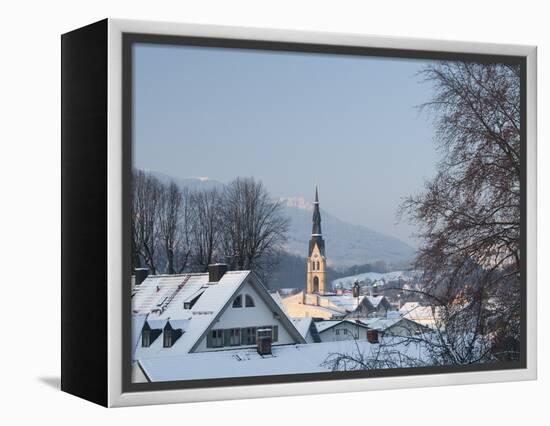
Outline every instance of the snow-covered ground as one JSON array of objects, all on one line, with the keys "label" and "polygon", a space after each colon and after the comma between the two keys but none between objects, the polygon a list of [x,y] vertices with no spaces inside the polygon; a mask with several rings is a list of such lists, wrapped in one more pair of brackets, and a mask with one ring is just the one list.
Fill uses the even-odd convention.
[{"label": "snow-covered ground", "polygon": [[405,282],[413,281],[421,276],[421,271],[415,270],[409,271],[394,271],[385,273],[369,272],[343,277],[332,281],[332,287],[336,289],[337,288],[351,289],[355,281],[359,281],[359,282],[368,280],[371,282],[379,281],[388,282],[397,281],[400,279]]}]

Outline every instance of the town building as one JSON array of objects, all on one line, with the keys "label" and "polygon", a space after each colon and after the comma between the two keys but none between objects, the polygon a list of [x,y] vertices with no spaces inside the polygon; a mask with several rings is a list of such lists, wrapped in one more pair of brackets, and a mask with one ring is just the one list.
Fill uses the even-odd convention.
[{"label": "town building", "polygon": [[397,311],[393,311],[388,317],[359,319],[361,320],[358,320],[370,329],[378,331],[381,336],[409,337],[420,336],[431,331],[430,328],[409,319],[401,317]]},{"label": "town building", "polygon": [[313,204],[312,231],[309,243],[306,267],[306,290],[282,299],[282,303],[287,314],[293,318],[312,317],[318,319],[342,319],[351,314],[357,317],[385,316],[388,311],[392,310],[392,306],[384,296],[367,296],[358,294],[338,294],[328,291],[326,279],[326,270],[327,260],[325,246],[325,241],[322,234],[320,206],[318,188],[315,188],[315,198]]},{"label": "town building", "polygon": [[269,337],[269,344],[274,346],[305,343],[305,339],[255,274],[249,271],[227,271],[227,265],[218,264],[209,266],[209,273],[149,276],[142,282],[136,281],[132,293],[132,309],[133,333],[132,340],[134,361],[149,358],[161,358],[198,352],[208,352],[240,348],[255,348],[260,344],[259,337]]},{"label": "town building", "polygon": [[320,338],[320,342],[327,342],[349,340],[367,340],[369,327],[368,327],[359,320],[326,320],[324,321],[319,321],[314,323]]}]

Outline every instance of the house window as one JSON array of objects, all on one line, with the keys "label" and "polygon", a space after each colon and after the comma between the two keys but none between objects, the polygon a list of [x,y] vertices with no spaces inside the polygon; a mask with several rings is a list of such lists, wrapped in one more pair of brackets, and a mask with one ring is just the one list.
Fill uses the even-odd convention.
[{"label": "house window", "polygon": [[239,346],[241,343],[241,336],[240,329],[238,328],[235,328],[231,329],[225,330],[226,338],[225,346]]},{"label": "house window", "polygon": [[247,328],[243,328],[242,330],[241,341],[243,345],[251,345],[256,344],[256,328],[254,327],[249,327]]},{"label": "house window", "polygon": [[249,295],[247,294],[245,297],[245,307],[253,307],[255,306],[253,298]]},{"label": "house window", "polygon": [[216,348],[217,347],[223,347],[223,330],[219,329],[215,330],[211,330],[210,335],[210,342],[207,342],[207,346]]},{"label": "house window", "polygon": [[238,295],[234,300],[232,306],[234,308],[241,308],[242,306],[242,295]]},{"label": "house window", "polygon": [[335,332],[336,335],[339,335],[340,334],[340,330],[338,329],[336,329]]},{"label": "house window", "polygon": [[347,335],[348,334],[348,330],[346,329],[344,329],[343,332],[344,335]]},{"label": "house window", "polygon": [[143,330],[142,333],[142,347],[149,347],[151,343],[150,340],[150,330]]},{"label": "house window", "polygon": [[172,329],[170,328],[165,328],[163,334],[163,347],[168,348],[172,346]]}]

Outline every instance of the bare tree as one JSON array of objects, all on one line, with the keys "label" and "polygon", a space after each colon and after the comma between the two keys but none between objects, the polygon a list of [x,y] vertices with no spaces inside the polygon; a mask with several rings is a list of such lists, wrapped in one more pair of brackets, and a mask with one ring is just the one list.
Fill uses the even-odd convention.
[{"label": "bare tree", "polygon": [[166,185],[161,185],[158,208],[158,225],[159,231],[158,235],[165,259],[166,263],[165,271],[169,274],[181,273],[186,268],[191,251],[189,240],[189,230],[190,215],[188,201],[188,191],[180,189],[173,181]]},{"label": "bare tree", "polygon": [[157,265],[159,241],[159,228],[158,213],[162,186],[158,180],[152,176],[138,169],[134,174],[132,184],[132,188],[131,225],[132,231],[134,267],[141,266],[141,260],[147,266],[154,275],[157,270]]},{"label": "bare tree", "polygon": [[[471,349],[469,356],[451,354],[462,362],[470,362],[481,342],[494,341],[519,341],[520,235],[520,88],[519,67],[497,64],[480,64],[465,62],[439,62],[425,68],[421,75],[435,87],[434,99],[422,107],[434,113],[441,158],[435,178],[428,182],[424,192],[405,201],[402,212],[409,215],[413,222],[421,226],[420,236],[423,241],[416,267],[424,271],[423,279],[428,293],[439,298],[447,310],[445,339],[450,340],[452,330],[456,328],[455,339],[464,336],[464,349]],[[502,351],[502,359],[517,359],[518,354]]]},{"label": "bare tree", "polygon": [[286,234],[288,230],[288,219],[282,215],[282,206],[277,202],[271,200],[262,183],[251,178],[236,178],[225,189],[223,196],[223,218],[222,251],[229,258],[232,269],[240,270],[251,269],[261,274],[271,268],[276,260],[278,251],[286,241]]},{"label": "bare tree", "polygon": [[[409,197],[403,204],[401,214],[407,214],[414,223],[420,226],[419,238],[423,241],[415,267],[423,271],[422,289],[405,291],[415,293],[437,311],[437,319],[429,331],[390,339],[382,338],[377,350],[363,351],[359,346],[349,353],[332,354],[326,361],[335,369],[362,369],[398,367],[421,365],[462,365],[519,359],[520,315],[520,90],[519,67],[500,64],[481,64],[462,62],[438,62],[426,67],[421,74],[435,89],[433,100],[421,107],[434,113],[441,159],[435,176],[421,194]],[[404,348],[417,343],[422,349],[418,356],[403,358],[397,355],[408,353]]]},{"label": "bare tree", "polygon": [[192,245],[192,254],[193,266],[201,272],[206,271],[208,267],[213,261],[219,247],[221,228],[221,194],[216,188],[208,190],[196,190],[190,194],[190,230]]},{"label": "bare tree", "polygon": [[426,360],[422,355],[423,348],[422,343],[412,340],[405,340],[401,338],[392,337],[383,340],[377,344],[371,344],[354,338],[354,343],[349,351],[337,352],[329,353],[327,357],[321,365],[328,368],[332,371],[347,371],[374,370],[392,368],[404,368],[419,367],[429,365]]}]

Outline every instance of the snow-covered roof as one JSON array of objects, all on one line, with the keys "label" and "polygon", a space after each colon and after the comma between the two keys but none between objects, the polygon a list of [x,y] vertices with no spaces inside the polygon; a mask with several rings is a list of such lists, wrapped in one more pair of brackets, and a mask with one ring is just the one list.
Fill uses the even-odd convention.
[{"label": "snow-covered roof", "polygon": [[286,313],[286,310],[284,306],[282,298],[279,293],[280,292],[275,291],[274,292],[270,292],[270,294],[273,299],[281,309],[282,310]]},{"label": "snow-covered roof", "polygon": [[132,318],[132,341],[131,339],[132,348],[136,348],[140,341],[141,333],[146,319],[146,315],[134,315]]},{"label": "snow-covered roof", "polygon": [[384,296],[380,295],[378,296],[366,296],[368,301],[369,301],[374,308],[377,308],[384,298]]},{"label": "snow-covered roof", "polygon": [[433,320],[437,319],[440,315],[440,308],[437,307],[425,306],[420,305],[418,302],[406,302],[399,310],[400,314],[405,318],[415,321],[416,320]]},{"label": "snow-covered roof", "polygon": [[327,329],[332,327],[342,322],[342,320],[328,320],[324,321],[320,321],[315,323],[318,332],[320,333],[326,330]]},{"label": "snow-covered roof", "polygon": [[[255,349],[242,349],[196,353],[164,358],[140,359],[139,362],[148,379],[154,382],[159,381],[187,380],[270,375],[293,374],[324,372],[331,372],[331,365],[324,363],[331,354],[340,353],[354,354],[358,349],[368,357],[370,353],[374,357],[378,356],[379,345],[365,341],[346,340],[342,341],[295,345],[272,346],[272,356],[260,356]],[[413,342],[403,343],[397,341],[389,346],[395,357],[398,352],[412,358],[421,360],[426,359],[426,355],[421,344]]]},{"label": "snow-covered roof", "polygon": [[[209,274],[191,274],[167,276],[166,275],[150,276],[140,284],[140,290],[132,299],[133,311],[139,314],[148,314],[147,321],[151,328],[164,328],[165,323],[169,320],[173,328],[184,328],[184,335],[180,338],[169,348],[164,348],[161,339],[157,339],[148,347],[137,347],[135,357],[181,354],[189,352],[247,277],[251,271],[229,271],[224,274],[218,283],[208,283]],[[199,298],[191,309],[184,309],[184,301],[203,291]]]},{"label": "snow-covered roof", "polygon": [[[282,323],[287,325],[290,333],[295,335],[299,343],[301,337],[288,318],[271,297],[261,283],[252,280],[250,271],[229,271],[224,274],[218,282],[208,282],[209,274],[195,274],[150,276],[140,284],[140,290],[132,299],[133,317],[146,315],[146,320],[151,328],[162,329],[168,321],[174,329],[182,329],[183,334],[170,348],[164,348],[162,339],[155,339],[148,348],[138,345],[134,353],[134,358],[171,356],[184,354],[194,350],[210,326],[219,316],[225,307],[229,305],[235,293],[239,290],[246,280],[252,283],[260,293],[265,296],[265,300],[275,311],[279,311]],[[200,296],[189,310],[184,308],[184,302]]]},{"label": "snow-covered roof", "polygon": [[348,323],[357,326],[364,327],[368,327],[360,321],[354,320],[344,319],[342,320],[330,320],[315,322],[315,325],[319,333],[323,332],[339,324],[346,323]]},{"label": "snow-covered roof", "polygon": [[165,326],[167,322],[167,318],[157,318],[153,317],[148,319],[147,318],[146,322],[151,329],[164,329]]},{"label": "snow-covered roof", "polygon": [[298,331],[304,338],[305,339],[307,335],[312,321],[312,317],[303,317],[301,318],[292,318],[291,320]]},{"label": "snow-covered roof", "polygon": [[364,298],[364,296],[359,296],[357,299],[350,294],[345,294],[341,295],[320,296],[327,299],[332,303],[338,307],[348,312],[354,311],[362,301]]},{"label": "snow-covered roof", "polygon": [[379,331],[383,331],[393,326],[404,319],[400,318],[402,317],[397,318],[371,318],[361,319],[361,322],[366,325],[370,328],[375,329]]}]

